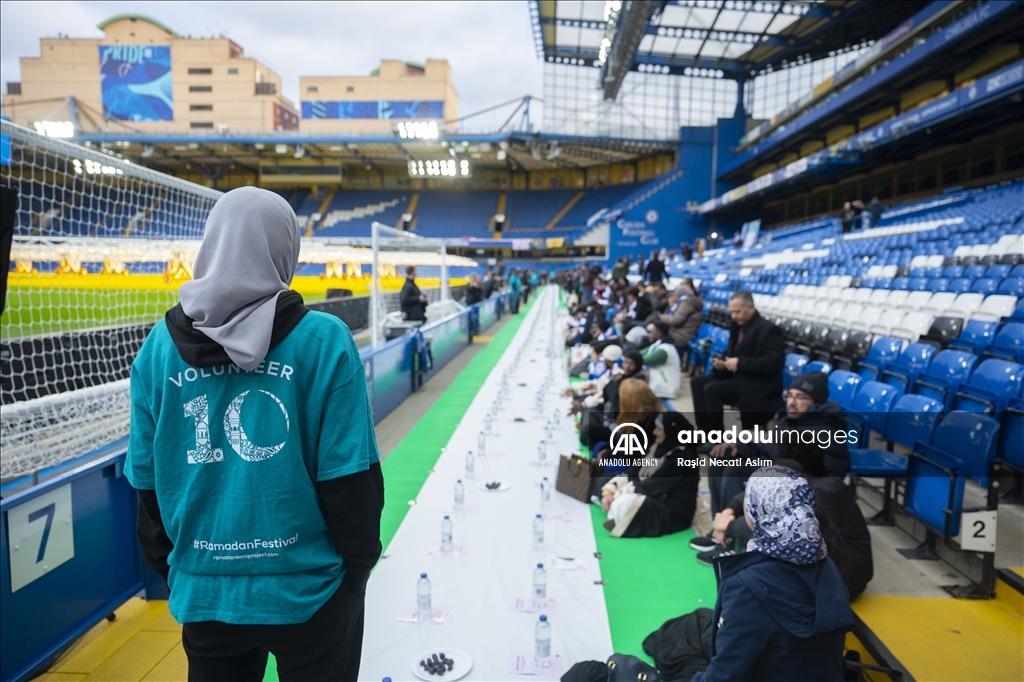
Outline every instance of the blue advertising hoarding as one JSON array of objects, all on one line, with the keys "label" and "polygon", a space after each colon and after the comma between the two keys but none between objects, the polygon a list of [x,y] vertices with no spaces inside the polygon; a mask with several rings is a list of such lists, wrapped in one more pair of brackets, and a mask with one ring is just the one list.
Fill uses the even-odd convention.
[{"label": "blue advertising hoarding", "polygon": [[173,100],[170,46],[150,45],[99,45],[103,114],[106,119],[122,121],[173,121]]},{"label": "blue advertising hoarding", "polygon": [[380,100],[376,101],[302,101],[302,119],[440,119],[444,117],[444,101],[397,101]]}]

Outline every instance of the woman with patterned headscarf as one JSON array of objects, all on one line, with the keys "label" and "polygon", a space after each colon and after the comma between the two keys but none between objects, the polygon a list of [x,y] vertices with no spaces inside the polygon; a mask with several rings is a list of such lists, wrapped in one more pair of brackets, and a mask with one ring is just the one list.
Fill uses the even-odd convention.
[{"label": "woman with patterned headscarf", "polygon": [[775,466],[758,469],[747,483],[744,514],[753,531],[745,553],[717,558],[714,562],[718,579],[718,597],[713,616],[709,668],[693,676],[693,682],[716,682],[728,680],[843,680],[844,637],[854,624],[847,588],[831,558],[814,512],[815,494],[810,484],[787,467]]}]

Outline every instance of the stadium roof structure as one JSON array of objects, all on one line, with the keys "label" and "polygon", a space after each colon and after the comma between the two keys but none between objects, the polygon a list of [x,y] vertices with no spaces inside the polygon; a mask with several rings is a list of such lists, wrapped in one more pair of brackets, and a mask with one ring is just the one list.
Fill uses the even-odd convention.
[{"label": "stadium roof structure", "polygon": [[545,61],[600,68],[600,77],[595,73],[595,87],[600,83],[606,99],[615,99],[627,71],[729,79],[743,81],[765,71],[820,58],[882,36],[928,4],[927,0],[903,0],[899,2],[869,2],[865,0],[759,1],[747,0],[657,0],[653,1],[531,0],[530,5],[537,55]]},{"label": "stadium roof structure", "polygon": [[406,166],[411,161],[467,160],[476,167],[523,171],[528,172],[559,168],[583,169],[597,165],[627,162],[654,155],[676,153],[676,143],[660,140],[642,140],[560,135],[514,131],[487,135],[469,134],[443,135],[437,140],[403,139],[395,135],[349,135],[284,132],[260,134],[128,133],[86,133],[77,135],[72,141],[88,146],[96,147],[161,170],[191,165],[216,178],[229,164],[253,171],[268,163],[296,164],[298,159],[307,164],[360,163],[378,171]]}]

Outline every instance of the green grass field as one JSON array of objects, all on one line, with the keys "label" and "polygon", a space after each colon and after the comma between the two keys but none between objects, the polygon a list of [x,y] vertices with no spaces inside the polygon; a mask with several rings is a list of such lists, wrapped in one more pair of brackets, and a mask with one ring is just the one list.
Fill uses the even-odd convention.
[{"label": "green grass field", "polygon": [[[0,318],[0,335],[4,340],[96,328],[153,322],[160,320],[166,311],[178,302],[177,292],[164,290],[144,290],[68,288],[14,287],[8,289],[4,314]],[[307,302],[324,299],[322,293],[303,296]]]}]

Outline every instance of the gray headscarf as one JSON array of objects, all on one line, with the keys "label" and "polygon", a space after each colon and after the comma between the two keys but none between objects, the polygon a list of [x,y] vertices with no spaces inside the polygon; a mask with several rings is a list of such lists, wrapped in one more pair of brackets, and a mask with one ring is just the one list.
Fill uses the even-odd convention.
[{"label": "gray headscarf", "polygon": [[300,229],[294,211],[284,199],[273,192],[253,187],[243,187],[229,192],[218,200],[207,219],[204,236],[194,267],[193,279],[182,285],[179,292],[183,311],[194,320],[194,327],[222,346],[230,358],[241,368],[251,371],[263,361],[269,349],[279,295],[288,289],[296,268],[300,245]]}]

